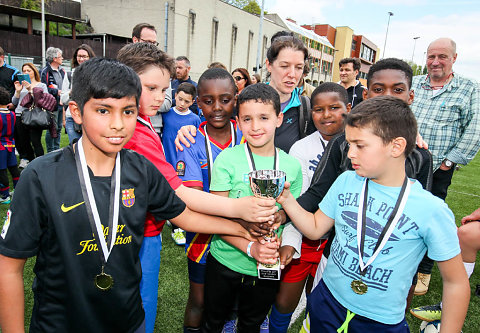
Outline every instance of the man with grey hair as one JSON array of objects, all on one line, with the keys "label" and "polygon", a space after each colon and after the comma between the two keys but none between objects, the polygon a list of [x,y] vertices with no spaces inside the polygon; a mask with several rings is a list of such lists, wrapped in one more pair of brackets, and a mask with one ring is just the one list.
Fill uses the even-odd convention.
[{"label": "man with grey hair", "polygon": [[57,102],[57,107],[55,112],[54,110],[54,118],[56,122],[56,133],[50,131],[46,131],[45,140],[46,142],[47,152],[51,152],[60,148],[60,137],[63,124],[63,107],[60,102],[60,98],[62,87],[63,79],[65,75],[65,70],[61,66],[63,61],[62,52],[59,48],[49,47],[46,51],[46,57],[47,65],[41,70],[41,82],[47,84],[48,92],[56,98]]},{"label": "man with grey hair", "polygon": [[[445,200],[456,164],[465,165],[474,158],[480,148],[480,95],[478,83],[472,80],[453,72],[452,68],[457,58],[456,45],[454,41],[448,38],[440,38],[430,43],[427,52],[427,59],[426,63],[428,75],[414,76],[412,86],[415,93],[415,98],[411,107],[417,119],[419,132],[427,143],[433,157],[433,170],[434,170],[431,194]],[[415,294],[422,295],[427,292],[433,264],[430,259],[424,258],[419,267],[418,279]]]}]

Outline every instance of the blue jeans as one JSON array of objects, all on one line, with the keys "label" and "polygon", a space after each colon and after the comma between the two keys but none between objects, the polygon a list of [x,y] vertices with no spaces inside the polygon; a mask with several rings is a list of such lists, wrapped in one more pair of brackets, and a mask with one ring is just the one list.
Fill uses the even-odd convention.
[{"label": "blue jeans", "polygon": [[63,126],[63,106],[59,106],[57,110],[53,112],[57,127],[57,138],[51,138],[50,133],[47,129],[45,136],[46,145],[47,149],[47,153],[51,152],[60,148],[60,144],[61,130]]},{"label": "blue jeans", "polygon": [[160,265],[160,252],[162,248],[162,241],[161,234],[151,237],[144,237],[139,255],[142,269],[142,277],[140,285],[140,290],[143,306],[145,313],[145,331],[148,333],[153,333],[157,311],[158,289]]},{"label": "blue jeans", "polygon": [[72,143],[74,139],[78,139],[80,138],[82,134],[74,130],[74,121],[72,117],[68,117],[67,115],[66,120],[65,128],[68,136],[70,144]]}]

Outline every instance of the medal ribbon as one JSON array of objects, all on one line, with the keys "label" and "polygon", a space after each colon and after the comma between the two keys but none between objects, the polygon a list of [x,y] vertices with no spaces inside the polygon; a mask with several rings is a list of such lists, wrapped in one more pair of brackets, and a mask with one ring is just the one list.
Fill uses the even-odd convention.
[{"label": "medal ribbon", "polygon": [[[255,163],[254,160],[252,152],[249,146],[248,142],[246,142],[245,145],[245,152],[247,159],[249,165],[250,171],[256,171]],[[274,162],[274,167],[273,165],[274,170],[278,170],[279,168],[279,162],[277,157],[278,153],[278,149],[276,148],[275,147]]]},{"label": "medal ribbon", "polygon": [[[209,137],[207,131],[207,125],[204,126],[205,136],[205,148],[207,157],[208,177],[209,186],[210,186],[211,180],[211,174],[213,165],[213,161],[211,145]],[[234,147],[236,143],[236,132],[232,123],[233,122],[230,122],[231,134],[231,147]]]},{"label": "medal ribbon", "polygon": [[87,213],[88,219],[98,247],[101,251],[102,266],[106,264],[109,256],[115,244],[119,215],[120,176],[121,172],[120,159],[120,152],[117,154],[115,162],[114,173],[111,178],[110,200],[109,211],[109,219],[108,224],[109,232],[105,241],[105,239],[91,183],[82,142],[82,138],[80,138],[77,143],[75,155],[76,165],[83,197]]},{"label": "medal ribbon", "polygon": [[397,224],[400,217],[406,204],[410,190],[411,184],[406,176],[402,186],[393,211],[390,215],[388,220],[379,237],[375,246],[373,254],[365,265],[363,261],[366,227],[366,214],[368,199],[368,178],[365,179],[360,197],[360,202],[358,210],[357,235],[357,246],[358,250],[360,271],[362,276],[364,276],[367,268],[376,258],[382,249],[383,249]]}]

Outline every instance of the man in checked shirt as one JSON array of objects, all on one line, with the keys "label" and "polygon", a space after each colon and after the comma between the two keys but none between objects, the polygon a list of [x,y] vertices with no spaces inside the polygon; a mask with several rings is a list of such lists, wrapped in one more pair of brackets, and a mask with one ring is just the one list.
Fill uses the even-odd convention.
[{"label": "man in checked shirt", "polygon": [[[444,200],[447,195],[447,190],[451,182],[453,173],[457,164],[465,165],[474,158],[480,147],[480,89],[478,83],[453,72],[452,68],[457,58],[456,43],[448,38],[440,38],[430,43],[427,52],[426,64],[429,75],[416,76],[413,79],[412,88],[415,93],[415,98],[411,108],[417,119],[419,132],[428,144],[433,157],[433,173],[432,194]],[[422,295],[427,292],[433,263],[430,259],[425,258],[420,265],[417,286],[415,290],[415,295]]]}]

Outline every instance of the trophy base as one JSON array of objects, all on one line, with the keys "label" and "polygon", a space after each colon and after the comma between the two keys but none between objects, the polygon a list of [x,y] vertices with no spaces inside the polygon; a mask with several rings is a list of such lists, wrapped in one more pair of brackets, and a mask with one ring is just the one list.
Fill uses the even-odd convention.
[{"label": "trophy base", "polygon": [[268,264],[257,263],[258,277],[259,279],[272,280],[280,280],[280,275],[281,271],[280,266],[280,260],[276,260],[278,261],[274,264],[272,264],[266,265]]}]

